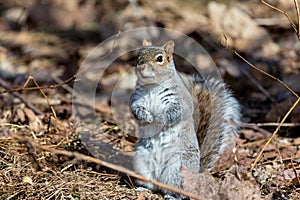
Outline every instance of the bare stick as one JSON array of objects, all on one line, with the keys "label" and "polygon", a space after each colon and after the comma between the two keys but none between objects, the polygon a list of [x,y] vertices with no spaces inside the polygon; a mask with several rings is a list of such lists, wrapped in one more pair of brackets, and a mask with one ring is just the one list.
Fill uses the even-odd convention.
[{"label": "bare stick", "polygon": [[242,56],[235,50],[231,48],[227,45],[227,37],[224,33],[223,35],[223,36],[225,40],[226,41],[222,40],[221,43],[226,49],[227,49],[237,56],[251,67],[256,70],[272,79],[278,82],[294,95],[296,97],[299,99],[299,95],[294,91],[285,83],[278,78],[270,74],[259,68],[251,63],[245,58]]},{"label": "bare stick", "polygon": [[297,0],[294,0],[294,2],[297,14],[298,24],[298,32],[297,37],[298,35],[298,39],[300,42],[300,12],[298,2]]},{"label": "bare stick", "polygon": [[[56,74],[51,74],[51,78],[56,82],[60,84],[64,83],[64,81],[59,78]],[[73,90],[72,87],[71,88],[68,84],[64,84],[63,86],[62,84],[62,88],[63,88],[68,92],[69,92],[71,95],[73,91],[71,90]]]},{"label": "bare stick", "polygon": [[200,200],[199,196],[179,189],[159,182],[154,180],[149,179],[134,172],[124,167],[120,166],[92,157],[76,152],[74,152],[63,150],[55,149],[51,147],[43,145],[41,145],[37,143],[32,141],[32,139],[11,132],[10,134],[12,137],[20,142],[24,143],[28,143],[32,146],[36,148],[44,150],[50,152],[54,154],[58,154],[65,155],[70,157],[74,157],[79,160],[84,160],[88,161],[107,167],[123,173],[127,174],[140,180],[143,181],[151,183],[159,187],[190,197],[190,198]]},{"label": "bare stick", "polygon": [[272,133],[264,129],[259,127],[258,125],[254,124],[245,123],[239,122],[234,122],[237,126],[247,128],[249,128],[260,132],[266,136],[271,136],[272,134]]},{"label": "bare stick", "polygon": [[[55,118],[56,118],[56,114],[54,109],[53,108],[50,104],[49,100],[43,91],[43,89],[54,89],[62,86],[66,84],[75,80],[75,76],[73,76],[66,80],[58,84],[54,85],[43,86],[39,86],[32,76],[28,77],[24,84],[22,88],[10,89],[10,86],[1,79],[0,80],[0,84],[5,90],[0,91],[0,94],[9,93],[13,93],[13,95],[20,99],[23,103],[24,102],[27,107],[33,110],[35,114],[41,115],[44,113],[41,111],[32,104],[25,99],[22,95],[17,92],[21,91],[25,91],[40,90],[40,91],[45,98]],[[27,86],[30,80],[31,80],[35,83],[36,87],[24,87]]]},{"label": "bare stick", "polygon": [[271,160],[263,162],[262,163],[263,165],[275,163],[273,162],[279,162],[290,161],[290,162],[294,160],[295,159],[299,159],[300,157],[292,157],[294,158],[289,157],[288,158],[284,158],[281,160],[276,159],[278,160]]},{"label": "bare stick", "polygon": [[[47,103],[51,110],[55,119],[57,119],[56,113],[52,105],[51,105],[49,100],[47,96],[42,89],[39,89],[40,92],[43,96],[47,102]],[[27,80],[23,86],[23,88],[27,88],[26,87],[28,84],[30,80],[39,88],[40,88],[40,87],[36,80],[31,76],[29,76]]]},{"label": "bare stick", "polygon": [[[16,92],[12,94],[14,96],[21,100],[27,107],[34,111],[34,113],[39,114],[37,115],[42,115],[43,113],[42,111],[37,108],[32,104],[24,97],[20,94],[20,93]],[[0,85],[7,90],[11,87],[6,83],[6,82],[1,79],[0,80]],[[1,91],[0,93],[1,95]]]},{"label": "bare stick", "polygon": [[[252,123],[248,123],[248,125],[253,126],[263,127],[272,126],[277,126],[281,123],[273,122],[268,122],[264,123],[254,123],[256,124]],[[296,127],[300,126],[300,123],[284,123],[283,122],[282,127]]]},{"label": "bare stick", "polygon": [[[297,27],[291,18],[288,14],[288,13],[270,4],[263,0],[261,0],[262,3],[275,10],[285,15],[288,19],[291,24],[292,27],[297,35],[298,36],[299,33]],[[297,36],[298,40],[300,41],[300,38],[298,37]],[[294,0],[294,2],[296,1],[298,0]]]},{"label": "bare stick", "polygon": [[73,76],[63,82],[58,84],[52,85],[50,85],[35,87],[17,88],[15,89],[8,89],[0,91],[0,94],[7,93],[12,93],[22,91],[29,91],[45,89],[54,89],[71,82],[77,77]]}]

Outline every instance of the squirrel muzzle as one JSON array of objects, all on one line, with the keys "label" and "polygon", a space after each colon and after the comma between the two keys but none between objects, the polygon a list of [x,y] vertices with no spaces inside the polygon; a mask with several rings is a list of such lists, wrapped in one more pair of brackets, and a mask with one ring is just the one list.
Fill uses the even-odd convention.
[{"label": "squirrel muzzle", "polygon": [[155,74],[151,66],[152,65],[146,64],[140,64],[142,65],[137,65],[137,69],[138,73],[140,73],[143,78],[155,78]]}]

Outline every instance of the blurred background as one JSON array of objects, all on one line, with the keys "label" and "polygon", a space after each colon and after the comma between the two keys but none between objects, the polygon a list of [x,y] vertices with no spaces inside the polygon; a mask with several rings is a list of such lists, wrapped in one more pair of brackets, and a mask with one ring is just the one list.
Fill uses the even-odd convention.
[{"label": "blurred background", "polygon": [[[0,1],[0,41],[1,49],[0,66],[1,78],[10,80],[17,84],[23,83],[27,76],[31,75],[41,83],[53,82],[53,76],[60,77],[61,81],[75,74],[82,61],[91,50],[102,41],[122,31],[130,30],[134,28],[153,26],[168,28],[185,34],[191,37],[201,44],[214,60],[223,76],[243,105],[244,121],[249,122],[269,121],[278,122],[289,107],[290,103],[293,99],[293,95],[277,83],[264,75],[252,69],[243,61],[222,46],[220,41],[225,39],[221,34],[225,34],[227,39],[226,44],[236,50],[253,64],[276,77],[280,78],[293,88],[296,92],[300,92],[299,83],[299,42],[286,16],[258,1],[207,1],[177,0],[173,1],[119,0],[110,1],[92,0],[73,0],[69,1],[55,0],[31,0],[21,1],[14,0],[10,1]],[[268,2],[289,14],[295,24],[297,20],[296,13],[293,1],[277,0]],[[135,66],[135,54],[130,54],[121,58],[107,73],[120,73],[120,68],[127,70],[128,65]],[[289,122],[299,122],[299,105],[289,118]],[[178,58],[178,68],[186,69],[187,62]],[[205,67],[206,59],[199,56],[198,65]],[[106,81],[110,83],[102,83],[103,88],[109,88],[104,84],[112,84],[114,81]]]}]

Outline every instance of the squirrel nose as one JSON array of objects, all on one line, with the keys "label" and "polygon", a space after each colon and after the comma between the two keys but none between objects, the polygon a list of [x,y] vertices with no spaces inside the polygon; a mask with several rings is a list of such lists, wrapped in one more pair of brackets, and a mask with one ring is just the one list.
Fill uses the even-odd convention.
[{"label": "squirrel nose", "polygon": [[141,71],[143,71],[145,69],[145,65],[143,63],[142,65],[138,65],[137,68]]},{"label": "squirrel nose", "polygon": [[143,59],[138,59],[138,60],[137,64],[140,65],[146,64],[145,63]]}]

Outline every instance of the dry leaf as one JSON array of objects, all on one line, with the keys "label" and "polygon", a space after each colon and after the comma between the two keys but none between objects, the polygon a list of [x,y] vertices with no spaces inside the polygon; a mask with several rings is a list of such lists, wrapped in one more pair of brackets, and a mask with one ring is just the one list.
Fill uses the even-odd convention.
[{"label": "dry leaf", "polygon": [[225,175],[225,179],[221,182],[220,191],[220,195],[221,199],[225,199],[234,200],[236,199],[243,200],[251,199],[255,200],[262,199],[260,196],[260,189],[258,185],[257,184],[255,185],[250,182],[251,181],[238,180],[233,174],[229,173]]},{"label": "dry leaf", "polygon": [[27,183],[31,185],[33,184],[33,183],[32,179],[28,176],[24,176],[26,177],[23,177],[22,181],[23,183]]},{"label": "dry leaf", "polygon": [[189,170],[188,168],[182,167],[181,170],[181,174],[183,178],[183,185],[182,183],[183,190],[190,192],[190,193],[198,195],[201,199],[212,200],[219,199],[218,190],[219,192],[219,185],[214,179],[208,172],[200,173]]},{"label": "dry leaf", "polygon": [[22,123],[25,122],[26,118],[25,117],[24,111],[23,113],[22,109],[17,109],[17,114],[19,118]]},{"label": "dry leaf", "polygon": [[224,179],[217,182],[208,172],[200,173],[194,172],[186,168],[182,167],[181,171],[184,180],[183,183],[183,189],[190,192],[198,195],[202,199],[209,200],[224,199],[233,200],[240,199],[238,200],[257,199],[262,199],[260,195],[260,190],[259,186],[254,184],[247,180],[245,180],[246,178],[244,170],[237,166],[233,166],[225,175]]}]

